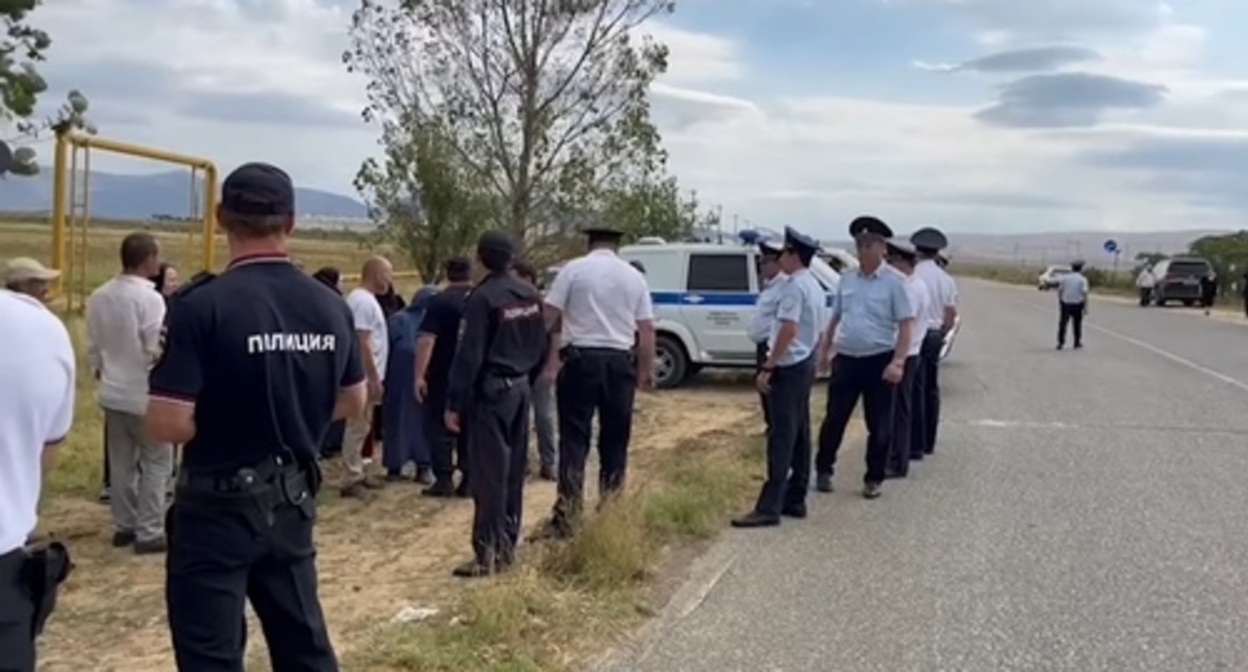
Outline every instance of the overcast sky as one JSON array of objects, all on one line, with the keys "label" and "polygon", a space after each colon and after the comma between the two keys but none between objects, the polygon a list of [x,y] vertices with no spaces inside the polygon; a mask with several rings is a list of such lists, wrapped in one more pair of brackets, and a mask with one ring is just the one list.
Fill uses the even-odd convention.
[{"label": "overcast sky", "polygon": [[[671,48],[670,71],[653,90],[654,110],[680,182],[732,216],[774,227],[792,224],[824,237],[839,235],[857,213],[875,213],[905,231],[929,224],[962,231],[1003,232],[1075,229],[1135,230],[1238,227],[1248,207],[1248,7],[1244,0],[1183,0],[1174,6],[1137,0],[678,0],[677,14],[648,29]],[[57,94],[76,86],[88,94],[103,135],[213,158],[224,170],[247,160],[267,160],[286,167],[300,184],[346,194],[361,160],[374,151],[375,132],[360,120],[364,82],[345,72],[341,62],[352,3],[327,0],[47,0],[31,17],[56,40],[44,71]],[[151,165],[96,161],[96,167],[134,172],[155,170]]]}]

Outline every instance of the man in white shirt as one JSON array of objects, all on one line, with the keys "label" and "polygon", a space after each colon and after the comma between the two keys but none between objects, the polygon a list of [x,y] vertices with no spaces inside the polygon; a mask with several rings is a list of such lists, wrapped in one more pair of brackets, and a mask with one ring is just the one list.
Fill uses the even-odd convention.
[{"label": "man in white shirt", "polygon": [[1139,295],[1139,306],[1146,307],[1151,303],[1153,291],[1156,283],[1156,278],[1151,266],[1146,265],[1137,276],[1136,283]]},{"label": "man in white shirt", "polygon": [[[893,396],[892,440],[887,473],[888,478],[905,478],[908,474],[910,460],[916,459],[914,437],[921,428],[915,421],[916,415],[913,411],[916,402],[915,395],[915,385],[920,363],[920,352],[926,336],[925,330],[916,328],[911,331],[911,340],[904,366],[902,379],[894,389]],[[916,251],[912,246],[897,240],[888,240],[889,264],[906,279],[905,289],[915,315],[924,315],[930,300],[927,286],[915,273],[917,261]],[[922,457],[920,445],[918,460]]]},{"label": "man in white shirt", "polygon": [[918,262],[915,268],[915,276],[923,282],[928,292],[928,301],[923,313],[917,313],[916,328],[927,331],[920,353],[919,368],[916,378],[915,395],[921,402],[914,405],[915,415],[922,415],[918,421],[922,429],[918,436],[912,436],[912,452],[922,449],[922,455],[931,455],[935,450],[940,419],[941,399],[939,381],[940,354],[943,349],[945,336],[953,329],[958,317],[958,292],[956,283],[941,265],[941,251],[948,247],[948,238],[938,229],[927,227],[913,233],[910,240],[916,251]]},{"label": "man in white shirt", "polygon": [[57,446],[68,434],[72,425],[75,397],[75,354],[67,331],[62,322],[33,297],[6,290],[0,290],[0,365],[0,654],[0,668],[22,672],[35,671],[34,621],[36,608],[23,578],[28,556],[25,547],[30,534],[35,531],[42,482],[52,467]]},{"label": "man in white shirt", "polygon": [[552,368],[545,373],[548,380],[557,374],[556,399],[559,429],[558,493],[552,517],[537,535],[543,538],[563,538],[570,534],[580,513],[593,416],[598,414],[599,494],[603,499],[619,491],[624,483],[636,388],[651,389],[654,383],[655,334],[653,310],[646,276],[616,254],[623,234],[613,229],[594,228],[583,231],[588,237],[589,253],[564,265],[554,279],[545,299],[548,328],[561,326],[561,356],[549,358]]},{"label": "man in white shirt", "polygon": [[389,260],[375,255],[363,265],[360,284],[347,295],[346,300],[352,314],[360,344],[362,361],[364,365],[370,402],[364,414],[346,419],[342,453],[344,468],[344,479],[341,490],[343,497],[362,497],[367,489],[381,489],[385,485],[381,479],[367,474],[362,449],[372,429],[372,418],[376,405],[382,400],[382,389],[388,356],[389,342],[386,317],[377,298],[392,286],[393,270]]},{"label": "man in white shirt", "polygon": [[1082,273],[1084,261],[1076,261],[1071,264],[1072,272],[1064,275],[1058,281],[1057,293],[1059,301],[1059,326],[1057,344],[1057,350],[1064,349],[1068,324],[1072,327],[1075,350],[1082,348],[1082,321],[1087,312],[1087,304],[1089,288],[1088,280]]},{"label": "man in white shirt", "polygon": [[139,555],[166,551],[164,523],[168,491],[174,463],[172,444],[151,438],[144,423],[148,402],[148,375],[161,350],[161,338],[167,304],[150,279],[160,268],[159,243],[148,233],[132,233],[123,240],[120,250],[122,272],[102,285],[88,297],[86,312],[89,363],[99,382],[98,397],[105,414],[110,485],[110,502],[115,528],[112,545],[117,548],[132,546]]}]

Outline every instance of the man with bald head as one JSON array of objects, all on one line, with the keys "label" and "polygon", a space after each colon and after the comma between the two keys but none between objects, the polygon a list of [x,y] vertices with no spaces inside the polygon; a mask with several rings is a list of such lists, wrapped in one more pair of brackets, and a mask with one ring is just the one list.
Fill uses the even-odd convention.
[{"label": "man with bald head", "polygon": [[366,374],[367,388],[370,402],[362,415],[347,419],[343,444],[344,480],[341,491],[342,497],[362,497],[368,489],[380,489],[384,485],[380,479],[366,474],[362,451],[371,430],[371,417],[382,396],[383,377],[388,357],[388,338],[386,318],[377,297],[387,291],[393,280],[393,270],[389,261],[380,255],[367,260],[363,267],[359,286],[347,295],[346,300],[352,314],[360,345],[362,360]]}]

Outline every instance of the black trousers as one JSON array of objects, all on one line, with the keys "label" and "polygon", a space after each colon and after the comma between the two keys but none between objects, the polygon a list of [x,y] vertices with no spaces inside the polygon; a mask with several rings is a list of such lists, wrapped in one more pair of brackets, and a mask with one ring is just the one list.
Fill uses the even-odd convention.
[{"label": "black trousers", "polygon": [[471,468],[468,453],[468,423],[461,419],[459,434],[451,433],[445,425],[446,396],[441,394],[436,396],[428,396],[422,407],[424,414],[424,428],[431,451],[431,467],[438,482],[451,483],[457,467],[461,474],[461,484],[468,484]]},{"label": "black trousers", "polygon": [[36,662],[34,627],[35,604],[29,590],[22,580],[22,571],[26,556],[22,548],[0,556],[0,670],[7,672],[35,672]]},{"label": "black trousers", "polygon": [[944,335],[943,330],[933,329],[928,331],[923,342],[920,354],[920,373],[922,421],[921,430],[922,454],[929,455],[935,451],[941,414],[941,393],[939,381],[940,353],[943,347]]},{"label": "black trousers", "polygon": [[888,464],[888,470],[891,475],[902,476],[908,475],[909,466],[913,453],[914,415],[913,408],[915,385],[919,364],[919,355],[906,358],[902,382],[893,387],[891,445]]},{"label": "black trousers", "polygon": [[[760,371],[768,356],[768,348],[766,343],[760,343],[756,345],[756,372]],[[763,414],[765,425],[770,426],[770,414],[767,396],[759,392],[760,404]]]},{"label": "black trousers", "polygon": [[1149,305],[1152,295],[1152,288],[1141,287],[1138,288],[1139,296],[1139,306],[1145,307]]},{"label": "black trousers", "polygon": [[815,357],[811,356],[800,363],[785,367],[777,367],[770,377],[770,391],[763,396],[764,408],[768,418],[766,438],[767,476],[755,506],[755,512],[770,516],[778,516],[785,507],[803,504],[809,487],[811,454],[810,397],[815,375]]},{"label": "black trousers", "polygon": [[103,481],[102,485],[104,490],[108,490],[110,486],[111,477],[109,465],[110,461],[108,457],[108,435],[107,416],[106,416],[103,429],[104,433],[102,444],[103,452]]},{"label": "black trousers", "polygon": [[1082,325],[1085,307],[1085,303],[1059,303],[1059,325],[1057,339],[1059,345],[1065,345],[1068,324],[1073,332],[1074,343],[1077,347],[1082,341]]},{"label": "black trousers", "polygon": [[[273,672],[335,672],[339,669],[318,599],[313,530],[315,515],[315,491],[305,488],[306,497],[299,506],[285,503],[270,507],[262,504],[261,497],[276,487],[273,483],[251,493],[216,493],[211,488],[180,484],[167,520],[168,539],[166,601],[178,672],[244,672],[246,638],[245,602],[249,600],[263,627]],[[184,480],[194,482],[197,477],[188,474]]]},{"label": "black trousers", "polygon": [[473,428],[468,437],[467,448],[472,475],[471,491],[475,507],[472,532],[472,545],[478,564],[489,567],[496,563],[510,564],[513,560],[521,529],[523,506],[523,491],[526,474],[531,392],[527,378],[519,378],[505,381],[487,379],[480,397],[467,415]]},{"label": "black trousers", "polygon": [[578,516],[582,506],[586,463],[588,456],[593,416],[597,413],[599,426],[598,445],[600,495],[606,496],[621,489],[625,480],[637,376],[635,361],[629,351],[600,348],[584,348],[568,347],[563,351],[563,363],[557,380],[556,397],[559,432],[558,494],[554,510],[554,524],[564,527]]},{"label": "black trousers", "polygon": [[848,422],[856,405],[861,397],[868,434],[866,457],[867,469],[864,482],[877,483],[884,481],[891,442],[891,408],[893,397],[893,387],[883,379],[883,374],[893,356],[892,351],[865,357],[853,357],[839,354],[834,357],[828,391],[827,410],[820,430],[816,469],[819,474],[832,474]]}]

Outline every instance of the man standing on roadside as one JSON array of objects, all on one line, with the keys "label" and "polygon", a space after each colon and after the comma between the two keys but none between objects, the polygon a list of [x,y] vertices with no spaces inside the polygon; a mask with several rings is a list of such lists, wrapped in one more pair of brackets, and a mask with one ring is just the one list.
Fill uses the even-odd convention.
[{"label": "man standing on roadside", "polygon": [[366,490],[384,488],[384,481],[366,473],[363,448],[372,430],[372,414],[381,400],[389,346],[386,317],[377,297],[391,288],[393,272],[390,262],[383,257],[376,256],[369,259],[363,266],[360,285],[346,296],[346,301],[353,317],[366,376],[369,403],[364,413],[346,419],[343,447],[344,479],[341,490],[342,497],[363,497]]},{"label": "man standing on roadside", "polygon": [[1139,296],[1139,305],[1146,308],[1152,300],[1152,295],[1156,282],[1156,278],[1151,266],[1146,264],[1137,277],[1136,284]]},{"label": "man standing on roadside", "polygon": [[761,306],[759,311],[766,311],[770,322],[766,341],[767,353],[760,365],[755,381],[767,411],[768,422],[766,436],[767,476],[753,511],[731,521],[732,526],[741,528],[778,526],[782,515],[804,519],[807,513],[805,501],[809,487],[811,442],[810,423],[810,396],[815,377],[816,352],[820,341],[821,318],[826,295],[816,279],[809,273],[809,266],[818,251],[818,243],[786,226],[784,247],[777,262],[786,277],[775,286],[773,306]]},{"label": "man standing on roadside", "polygon": [[33,555],[28,549],[28,538],[36,529],[41,486],[53,467],[57,448],[71,430],[75,405],[76,357],[65,325],[33,297],[0,289],[0,371],[0,466],[0,536],[0,667],[17,672],[36,672],[35,640],[51,611],[44,611],[51,603],[36,604],[32,583],[47,574],[40,558],[47,558],[46,551]]},{"label": "man standing on roadside", "polygon": [[849,230],[856,243],[860,264],[858,270],[842,275],[833,304],[831,320],[824,333],[820,357],[821,368],[829,367],[831,372],[828,390],[827,411],[820,430],[818,452],[816,458],[817,490],[831,493],[834,466],[853,410],[861,398],[868,435],[863,495],[867,499],[879,498],[886,475],[891,439],[891,419],[893,388],[903,380],[914,321],[914,312],[907,295],[904,278],[884,265],[887,240],[892,237],[892,230],[876,217],[864,216],[853,220]]},{"label": "man standing on roadside", "polygon": [[[755,312],[747,329],[747,335],[756,345],[756,366],[760,368],[756,373],[760,372],[768,357],[768,342],[775,319],[777,306],[781,294],[780,289],[787,277],[782,271],[780,259],[783,254],[783,245],[761,240],[758,245],[760,251],[758,272],[764,284],[764,288],[758,297]],[[763,414],[765,425],[770,425],[769,405],[767,401],[767,395],[759,391],[760,403]]]},{"label": "man standing on roadside", "polygon": [[[916,326],[912,329],[911,338],[901,382],[894,387],[892,407],[892,439],[887,476],[891,478],[905,478],[909,471],[909,464],[912,459],[922,459],[921,445],[915,442],[914,437],[917,429],[914,410],[917,401],[915,397],[915,383],[919,365],[920,353],[926,332]],[[890,240],[888,244],[889,264],[905,278],[906,291],[916,318],[926,312],[928,300],[928,291],[922,280],[915,275],[916,253],[913,247],[900,241]]]},{"label": "man standing on roadside", "polygon": [[1072,272],[1064,275],[1059,279],[1057,292],[1059,301],[1059,325],[1056,349],[1063,350],[1065,343],[1068,324],[1072,327],[1075,349],[1082,348],[1082,321],[1087,312],[1087,306],[1089,287],[1087,279],[1082,272],[1085,262],[1078,260],[1071,263]]},{"label": "man standing on roadside", "polygon": [[624,233],[610,228],[585,228],[589,253],[562,266],[545,298],[547,327],[562,334],[553,340],[562,346],[558,357],[548,357],[547,378],[555,378],[559,431],[559,468],[558,493],[552,516],[536,536],[543,538],[564,538],[572,534],[583,503],[584,478],[594,414],[598,414],[599,492],[601,501],[605,501],[624,487],[636,389],[650,390],[654,384],[655,333],[653,308],[645,276],[616,254]]},{"label": "man standing on roadside", "polygon": [[160,269],[159,244],[152,235],[140,232],[127,235],[120,246],[121,273],[96,289],[86,301],[86,322],[88,341],[88,360],[99,381],[99,404],[104,408],[107,437],[106,443],[110,478],[110,501],[115,529],[111,544],[116,548],[132,547],[137,554],[160,553],[166,551],[165,524],[166,501],[174,464],[173,445],[152,438],[143,424],[149,401],[149,373],[161,350],[161,335],[166,313],[166,302],[149,278]]},{"label": "man standing on roadside", "polygon": [[940,252],[949,246],[947,237],[937,229],[929,227],[915,231],[909,242],[915,247],[918,260],[914,275],[925,284],[928,294],[928,300],[923,314],[917,315],[914,328],[925,332],[915,384],[916,401],[914,408],[921,430],[911,438],[924,456],[932,454],[935,449],[940,419],[941,397],[939,382],[940,355],[943,349],[945,336],[953,329],[958,317],[958,292],[956,283],[943,267],[947,262]]},{"label": "man standing on roadside", "polygon": [[[425,427],[432,452],[432,460],[435,482],[422,493],[431,497],[468,497],[470,472],[467,451],[466,425],[453,433],[447,428],[444,421],[450,383],[451,366],[455,358],[465,303],[472,286],[472,264],[466,257],[456,257],[445,263],[447,286],[431,299],[418,331],[415,371],[416,399],[422,403],[425,415]],[[462,476],[457,487],[453,481],[456,467]]]}]

